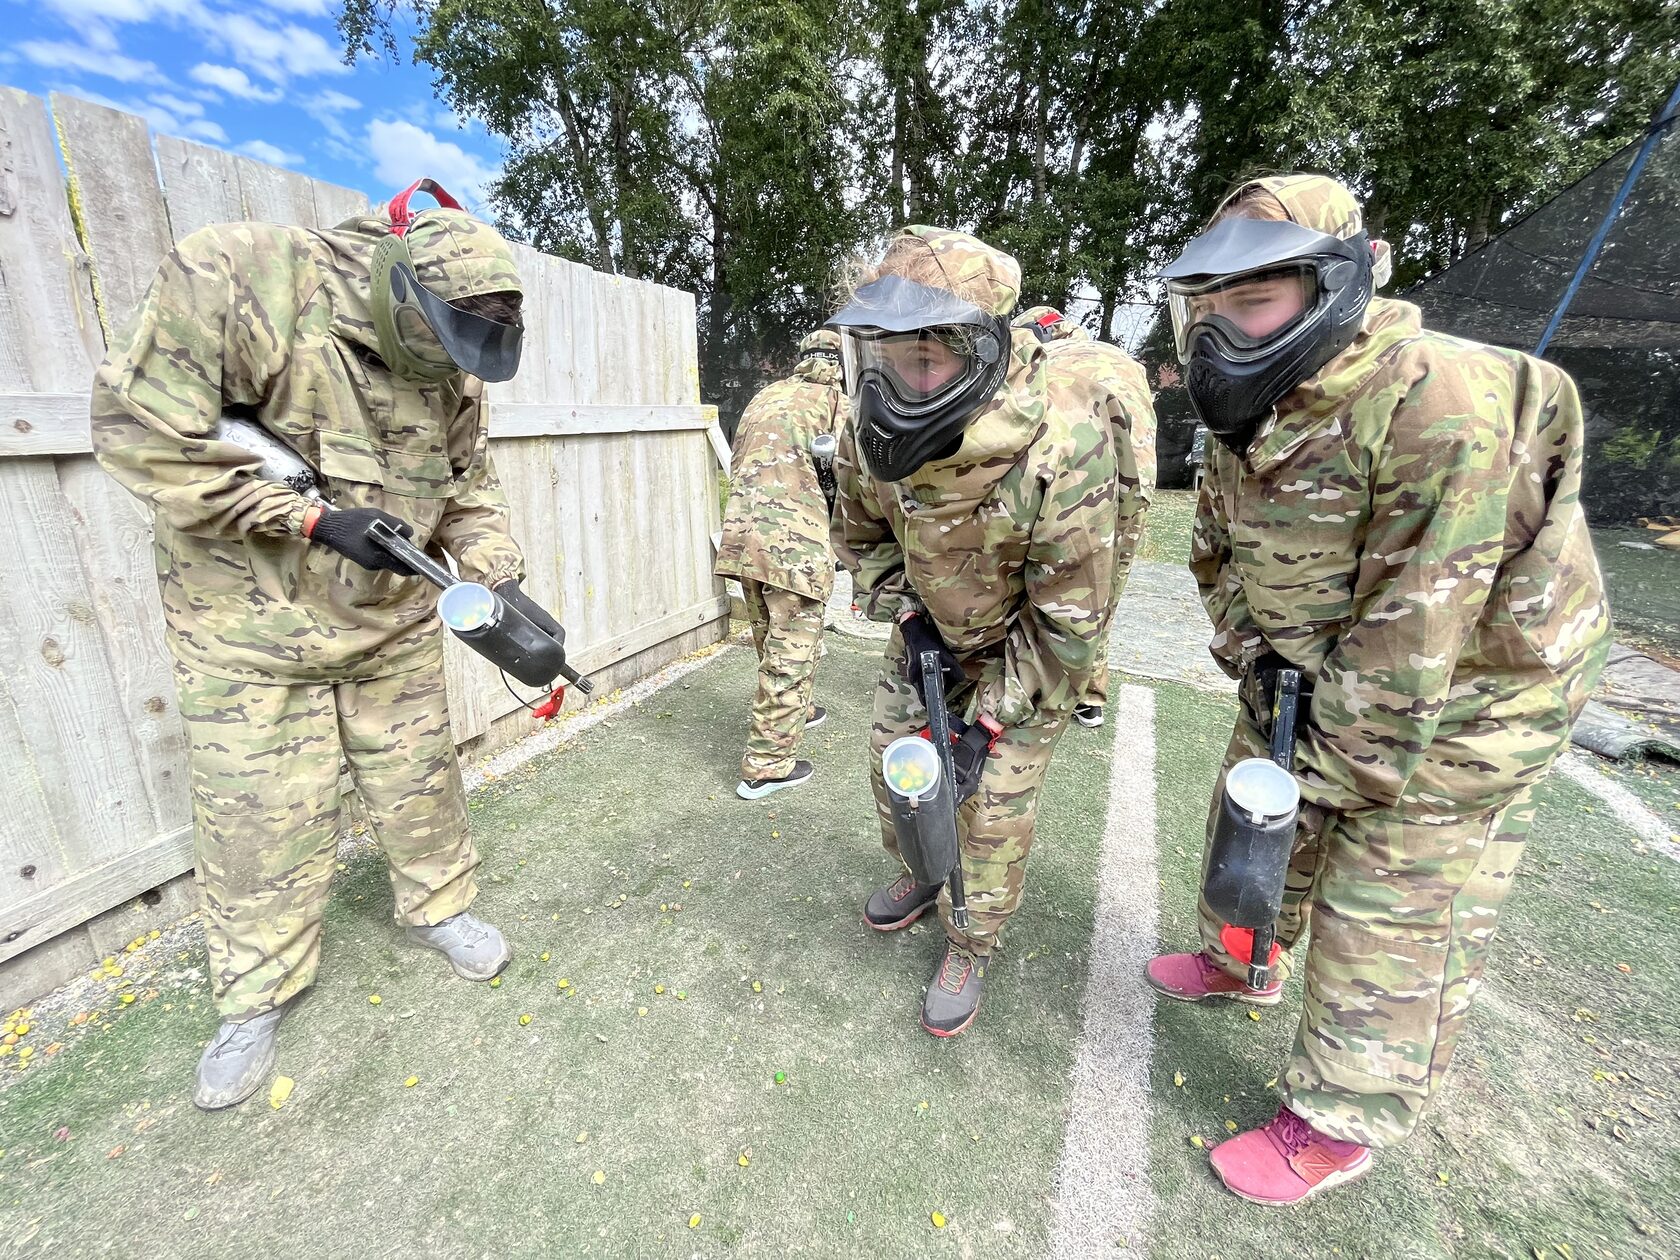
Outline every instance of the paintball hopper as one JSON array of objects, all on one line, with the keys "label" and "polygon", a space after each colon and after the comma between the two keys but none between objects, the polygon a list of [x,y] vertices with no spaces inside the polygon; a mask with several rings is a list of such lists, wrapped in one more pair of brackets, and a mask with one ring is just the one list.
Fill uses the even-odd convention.
[{"label": "paintball hopper", "polygon": [[958,844],[952,786],[933,743],[917,734],[894,740],[883,753],[883,772],[900,854],[913,877],[921,884],[944,884],[958,861]]},{"label": "paintball hopper", "polygon": [[1220,941],[1235,959],[1248,961],[1248,987],[1258,989],[1268,987],[1276,960],[1275,923],[1282,906],[1287,870],[1295,844],[1301,792],[1291,769],[1301,677],[1296,669],[1281,669],[1278,678],[1269,758],[1251,757],[1237,762],[1228,772],[1209,844],[1202,894],[1211,910],[1225,923]]},{"label": "paintball hopper", "polygon": [[[588,695],[593,686],[567,665],[563,644],[482,584],[464,582],[389,525],[379,523],[369,533],[382,549],[441,590],[437,611],[446,626],[471,649],[527,686],[548,687],[558,675]],[[240,446],[260,459],[258,474],[268,480],[279,481],[308,498],[324,503],[316,470],[285,443],[250,418],[231,414],[220,417],[210,436]]]}]

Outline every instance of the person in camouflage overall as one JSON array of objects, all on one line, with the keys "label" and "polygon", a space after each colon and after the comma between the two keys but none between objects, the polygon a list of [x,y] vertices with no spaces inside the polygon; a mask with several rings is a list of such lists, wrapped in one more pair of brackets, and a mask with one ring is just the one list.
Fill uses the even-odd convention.
[{"label": "person in camouflage overall", "polygon": [[834,557],[829,537],[830,511],[811,448],[817,436],[837,436],[845,418],[837,334],[827,329],[812,333],[801,342],[794,374],[761,390],[744,410],[734,439],[730,489],[715,573],[740,580],[760,662],[749,735],[736,794],[751,800],[806,782],[813,774],[810,762],[794,758],[804,731],[826,719],[826,710],[811,704],[815,667],[821,651],[825,608],[833,587]]},{"label": "person in camouflage overall", "polygon": [[[1367,240],[1355,197],[1328,177],[1303,175],[1256,180],[1235,191],[1211,226],[1165,273],[1191,396],[1214,438],[1193,532],[1191,565],[1214,628],[1211,653],[1244,686],[1224,768],[1266,753],[1276,667],[1300,669],[1305,686],[1294,770],[1303,803],[1279,926],[1279,976],[1288,974],[1291,946],[1310,931],[1304,964],[1305,1003],[1276,1118],[1217,1147],[1212,1164],[1230,1189],[1258,1203],[1290,1203],[1364,1174],[1376,1149],[1405,1139],[1449,1068],[1535,813],[1535,795],[1597,679],[1609,645],[1609,611],[1581,504],[1583,422],[1574,382],[1552,363],[1427,331],[1415,306],[1370,296],[1386,272],[1387,244]],[[1261,991],[1246,987],[1246,947],[1202,902],[1200,953],[1160,956],[1147,969],[1153,986],[1170,998],[1276,1004],[1282,978]],[[1266,346],[1325,315],[1346,325],[1313,365],[1286,367],[1262,390]],[[1232,347],[1247,348],[1242,371],[1216,361]]]},{"label": "person in camouflage overall", "polygon": [[895,623],[875,692],[871,740],[873,785],[884,846],[899,857],[880,760],[888,744],[925,726],[920,665],[923,650],[938,652],[959,746],[956,791],[961,862],[970,918],[966,931],[953,923],[948,891],[905,874],[870,897],[863,914],[881,932],[905,927],[937,904],[947,940],[922,1006],[923,1028],[944,1037],[966,1029],[977,1011],[988,960],[1021,897],[1041,786],[1059,736],[1090,678],[1109,619],[1116,534],[1132,524],[1117,513],[1123,468],[1128,491],[1137,487],[1129,449],[1113,441],[1123,418],[1115,395],[1050,357],[1033,334],[1007,325],[1021,283],[1017,260],[965,233],[914,225],[895,235],[881,261],[863,272],[850,303],[829,322],[842,330],[852,416],[837,457],[836,550],[854,578],[857,603],[870,619]]},{"label": "person in camouflage overall", "polygon": [[[1053,308],[1037,305],[1015,317],[1014,326],[1029,329],[1043,342],[1049,355],[1104,386],[1119,399],[1123,427],[1115,433],[1116,444],[1130,448],[1137,479],[1136,490],[1122,486],[1120,516],[1130,524],[1117,539],[1114,572],[1113,602],[1117,605],[1143,537],[1156,475],[1156,418],[1146,369],[1118,346],[1094,339],[1085,328]],[[1110,688],[1107,640],[1099,646],[1096,668],[1072,716],[1081,726],[1102,727]]]},{"label": "person in camouflage overall", "polygon": [[[385,217],[357,217],[322,232],[247,221],[203,228],[169,252],[127,328],[114,338],[92,384],[92,440],[99,464],[153,510],[158,578],[190,756],[196,858],[215,1004],[224,1022],[201,1059],[195,1101],[203,1108],[231,1106],[258,1090],[273,1064],[278,1020],[315,977],[340,825],[339,766],[347,762],[371,830],[389,861],[397,920],[414,942],[440,950],[465,979],[490,980],[511,957],[501,933],[470,915],[477,865],[445,698],[436,592],[368,540],[372,523],[388,523],[533,615],[546,615],[517,588],[524,567],[489,453],[480,381],[466,374],[416,301],[415,287],[473,327],[511,352],[480,367],[499,380],[517,365],[520,283],[505,241],[460,209],[428,209],[409,219],[406,193]],[[252,418],[318,469],[328,509],[257,473],[255,457],[212,431],[229,410]]]}]

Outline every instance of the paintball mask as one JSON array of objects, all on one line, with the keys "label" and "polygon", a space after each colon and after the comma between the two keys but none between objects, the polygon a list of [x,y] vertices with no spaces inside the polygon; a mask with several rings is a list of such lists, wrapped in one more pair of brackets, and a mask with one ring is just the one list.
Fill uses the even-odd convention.
[{"label": "paintball mask", "polygon": [[[525,325],[517,313],[521,287],[507,244],[492,228],[466,213],[450,195],[430,179],[421,179],[397,195],[389,205],[391,232],[375,248],[370,266],[372,312],[382,360],[397,374],[411,380],[439,381],[462,371],[486,381],[505,381],[517,373]],[[413,214],[408,203],[416,190],[432,194],[439,206]]]},{"label": "paintball mask", "polygon": [[1345,239],[1290,222],[1227,217],[1193,240],[1163,272],[1177,355],[1186,368],[1185,384],[1197,416],[1219,440],[1240,453],[1247,448],[1262,417],[1284,397],[1354,341],[1373,292],[1373,251],[1363,230]]},{"label": "paintball mask", "polygon": [[889,274],[860,287],[849,304],[827,322],[840,331],[843,374],[852,401],[858,445],[873,475],[882,481],[898,482],[932,459],[954,456],[969,422],[1000,387],[1007,375],[1011,341],[1006,318],[988,313],[950,292]]}]

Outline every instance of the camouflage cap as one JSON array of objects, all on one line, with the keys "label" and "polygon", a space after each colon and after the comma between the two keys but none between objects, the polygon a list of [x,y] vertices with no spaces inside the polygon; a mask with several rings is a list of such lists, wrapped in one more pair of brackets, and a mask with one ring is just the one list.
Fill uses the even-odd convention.
[{"label": "camouflage cap", "polygon": [[1346,239],[1363,230],[1363,217],[1359,201],[1345,185],[1328,176],[1312,174],[1294,174],[1249,180],[1228,195],[1214,214],[1216,219],[1236,200],[1256,189],[1269,193],[1282,205],[1290,220],[1298,225]]},{"label": "camouflage cap", "polygon": [[404,238],[417,279],[432,293],[450,303],[466,297],[499,292],[524,292],[508,243],[489,225],[462,210],[437,208],[425,210],[416,215]]},{"label": "camouflage cap", "polygon": [[837,356],[841,353],[841,344],[839,335],[835,330],[824,328],[808,333],[799,344],[798,351],[801,358],[816,353],[827,353]]},{"label": "camouflage cap", "polygon": [[958,231],[923,225],[910,225],[898,233],[898,240],[913,239],[923,244],[944,283],[940,285],[996,316],[1006,316],[1018,301],[1022,276],[1020,265],[1014,257],[985,243],[972,235]]}]

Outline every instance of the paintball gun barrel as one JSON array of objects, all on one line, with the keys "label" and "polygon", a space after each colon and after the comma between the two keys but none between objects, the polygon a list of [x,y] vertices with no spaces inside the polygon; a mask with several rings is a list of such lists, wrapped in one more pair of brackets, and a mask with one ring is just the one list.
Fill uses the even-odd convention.
[{"label": "paintball gun barrel", "polygon": [[1299,787],[1292,773],[1301,682],[1298,669],[1278,669],[1268,758],[1252,757],[1238,762],[1228,771],[1209,846],[1208,866],[1203,891],[1209,907],[1227,925],[1221,943],[1240,961],[1247,955],[1249,988],[1265,988],[1271,981],[1277,915],[1281,912],[1285,879],[1296,836],[1300,798]]},{"label": "paintball gun barrel", "polygon": [[[593,686],[567,664],[563,644],[482,584],[464,582],[389,525],[375,524],[370,535],[383,550],[439,589],[438,612],[445,625],[470,648],[528,686],[548,687],[558,675],[588,695]],[[259,459],[258,476],[281,482],[306,497],[325,504],[316,470],[289,446],[250,417],[222,415],[211,433],[213,438],[239,446]]]},{"label": "paintball gun barrel", "polygon": [[883,774],[901,856],[914,879],[923,884],[948,884],[954,924],[960,929],[967,929],[968,919],[956,821],[955,778],[951,751],[950,719],[943,688],[943,675],[938,652],[922,653],[923,697],[929,719],[927,737],[913,735],[894,740],[883,753]]}]

